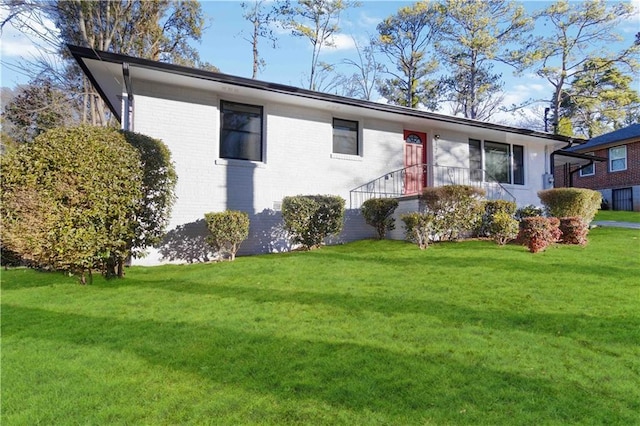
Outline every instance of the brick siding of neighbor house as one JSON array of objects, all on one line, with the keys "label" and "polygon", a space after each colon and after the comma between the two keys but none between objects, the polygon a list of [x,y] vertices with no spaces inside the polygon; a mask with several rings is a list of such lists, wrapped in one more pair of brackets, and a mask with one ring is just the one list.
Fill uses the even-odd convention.
[{"label": "brick siding of neighbor house", "polygon": [[[640,142],[627,144],[627,169],[623,171],[610,172],[608,162],[597,162],[595,168],[595,174],[592,176],[580,176],[579,171],[574,175],[573,182],[575,187],[594,189],[598,190],[633,186],[640,185]],[[594,151],[594,155],[606,158],[609,158],[609,148]]]},{"label": "brick siding of neighbor house", "polygon": [[[572,167],[573,177],[573,187],[598,190],[603,193],[604,198],[611,204],[611,190],[623,188],[633,188],[633,203],[635,211],[640,211],[640,141],[626,144],[616,145],[618,146],[627,145],[627,169],[622,171],[609,172],[609,162],[595,162],[595,174],[590,176],[581,176],[576,166]],[[555,187],[567,187],[569,182],[567,169],[563,166],[558,166],[554,170]],[[609,158],[609,147],[592,151],[593,155],[600,157]]]}]

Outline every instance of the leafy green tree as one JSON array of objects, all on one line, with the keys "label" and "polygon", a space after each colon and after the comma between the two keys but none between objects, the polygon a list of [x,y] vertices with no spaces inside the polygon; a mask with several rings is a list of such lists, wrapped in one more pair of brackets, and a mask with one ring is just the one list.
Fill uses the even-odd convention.
[{"label": "leafy green tree", "polygon": [[45,131],[57,127],[62,127],[71,122],[73,117],[69,108],[69,100],[63,91],[59,90],[49,78],[39,78],[20,88],[18,94],[6,105],[2,114],[4,120],[9,122],[7,135],[17,142],[29,142]]},{"label": "leafy green tree", "polygon": [[322,48],[336,46],[333,37],[340,32],[339,21],[341,13],[348,8],[359,6],[358,2],[350,0],[299,0],[294,4],[288,2],[280,8],[281,18],[285,27],[291,29],[293,36],[302,37],[308,39],[312,46],[312,54],[308,85],[309,90],[318,90],[318,72],[320,68],[327,69],[327,64],[322,64],[319,58]]},{"label": "leafy green tree", "polygon": [[447,66],[451,73],[445,80],[445,86],[448,92],[447,99],[454,104],[454,113],[462,115],[466,118],[486,120],[496,111],[501,101],[500,95],[502,87],[501,75],[492,72],[493,62],[505,62],[508,58],[508,46],[512,43],[520,42],[524,35],[532,29],[532,19],[527,16],[523,6],[506,0],[475,1],[471,0],[446,0],[441,4],[439,9],[445,19],[441,30],[441,38],[437,44],[438,57]]},{"label": "leafy green tree", "polygon": [[553,117],[554,133],[558,133],[561,122],[561,104],[568,91],[568,86],[574,79],[580,79],[582,74],[595,71],[583,66],[589,58],[600,58],[599,67],[605,68],[613,65],[626,68],[631,72],[637,71],[636,55],[640,49],[640,45],[635,44],[618,51],[613,51],[612,46],[621,39],[616,30],[622,20],[631,18],[635,12],[632,4],[624,2],[607,2],[603,0],[588,0],[581,2],[570,2],[566,0],[560,0],[545,9],[537,15],[537,20],[544,20],[546,33],[527,48],[512,52],[512,58],[519,63],[519,70],[533,68],[537,75],[547,80],[554,89],[550,102],[550,106]]},{"label": "leafy green tree", "polygon": [[111,258],[125,258],[129,253],[128,242],[132,237],[132,226],[141,197],[142,173],[137,152],[127,143],[119,132],[113,129],[82,126],[74,128],[52,129],[40,135],[31,143],[22,145],[2,158],[2,174],[0,180],[2,206],[2,245],[38,267],[80,272],[85,284],[85,273],[102,266]]},{"label": "leafy green tree", "polygon": [[438,9],[432,2],[420,1],[412,5],[400,8],[396,14],[387,18],[377,26],[378,38],[376,45],[379,50],[388,57],[395,66],[395,71],[386,70],[392,77],[384,80],[379,86],[377,91],[391,103],[415,108],[421,105],[434,111],[438,106],[439,88],[436,80],[427,78],[438,70],[439,64],[435,58],[429,56],[427,52],[432,50],[441,33],[442,17]]},{"label": "leafy green tree", "polygon": [[583,66],[584,70],[580,74],[576,75],[562,100],[561,107],[561,114],[572,121],[574,130],[589,138],[624,127],[628,116],[638,106],[640,99],[637,90],[631,89],[632,77],[621,72],[614,64],[602,59],[595,58],[587,61]]}]

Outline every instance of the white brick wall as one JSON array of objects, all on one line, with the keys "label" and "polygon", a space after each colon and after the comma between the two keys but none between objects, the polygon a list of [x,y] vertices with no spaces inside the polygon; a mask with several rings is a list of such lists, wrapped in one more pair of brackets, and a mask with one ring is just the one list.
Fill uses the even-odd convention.
[{"label": "white brick wall", "polygon": [[[246,211],[251,219],[250,237],[242,246],[240,254],[286,250],[290,248],[281,227],[281,216],[272,209],[284,196],[304,194],[327,194],[343,196],[349,209],[349,190],[403,166],[403,130],[406,124],[399,121],[373,119],[328,109],[314,109],[280,103],[259,101],[227,94],[148,84],[137,80],[135,87],[133,130],[163,140],[169,148],[178,173],[177,199],[170,222],[167,242],[159,249],[151,249],[148,258],[134,260],[135,264],[151,265],[166,262],[188,262],[211,259],[204,238],[206,231],[202,218],[206,212],[234,209]],[[264,162],[255,162],[219,159],[219,108],[220,100],[224,100],[264,106]],[[333,117],[359,121],[362,141],[362,156],[353,157],[332,155],[332,121]],[[344,231],[334,242],[374,237],[375,233],[356,212],[348,212]],[[414,121],[406,127],[427,133],[430,142],[436,132],[441,133],[451,146],[460,148],[472,135],[446,132],[425,125],[420,129]],[[541,151],[526,143],[529,160],[533,162],[528,168],[540,167]],[[531,191],[536,189],[533,181],[541,187],[541,180],[534,176],[527,176],[532,185],[522,189],[524,204],[528,202]],[[402,225],[399,221],[395,233],[401,239]],[[438,154],[435,150],[429,153],[429,159]]]}]

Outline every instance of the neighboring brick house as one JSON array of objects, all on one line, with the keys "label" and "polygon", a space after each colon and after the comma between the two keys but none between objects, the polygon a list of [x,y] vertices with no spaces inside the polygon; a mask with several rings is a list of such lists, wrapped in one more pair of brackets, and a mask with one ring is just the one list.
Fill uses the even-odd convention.
[{"label": "neighboring brick house", "polygon": [[587,154],[606,159],[606,161],[595,161],[591,163],[576,165],[568,164],[554,169],[555,187],[573,187],[594,189],[602,193],[604,202],[613,210],[626,210],[640,211],[640,124],[633,125],[593,138],[586,143],[563,150],[572,153]]},{"label": "neighboring brick house", "polygon": [[[162,139],[171,152],[178,176],[176,191],[177,201],[173,209],[166,238],[159,247],[149,248],[149,257],[133,260],[137,265],[206,260],[204,213],[240,209],[248,214],[251,221],[249,238],[242,244],[240,254],[290,250],[279,210],[283,197],[301,194],[329,194],[344,197],[348,209],[343,232],[336,241],[351,241],[375,236],[375,231],[365,223],[358,211],[362,200],[373,196],[399,197],[405,206],[412,203],[425,185],[470,184],[492,191],[503,190],[520,205],[538,204],[537,193],[551,177],[549,154],[568,144],[569,138],[534,131],[311,91],[303,89],[73,46],[68,46],[73,56],[124,128]],[[398,225],[397,238],[403,238],[402,226]]]}]

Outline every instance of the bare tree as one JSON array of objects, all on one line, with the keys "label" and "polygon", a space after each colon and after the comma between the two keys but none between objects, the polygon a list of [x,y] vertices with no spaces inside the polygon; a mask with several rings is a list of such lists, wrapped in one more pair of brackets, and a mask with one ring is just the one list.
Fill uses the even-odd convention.
[{"label": "bare tree", "polygon": [[375,53],[374,40],[370,40],[369,44],[363,47],[360,46],[355,38],[353,38],[354,44],[356,48],[357,60],[347,59],[343,61],[344,64],[355,68],[356,70],[346,81],[347,88],[346,95],[348,96],[367,100],[371,100],[375,92],[375,88],[379,85],[381,75],[384,71],[384,66],[378,62]]},{"label": "bare tree", "polygon": [[266,62],[260,56],[258,47],[261,37],[272,43],[274,49],[276,45],[277,38],[271,26],[277,21],[278,6],[268,9],[265,6],[268,0],[256,0],[252,2],[242,2],[240,6],[244,9],[243,18],[250,22],[252,26],[251,34],[243,38],[252,45],[253,65],[252,78],[256,79],[259,71],[266,67]]},{"label": "bare tree", "polygon": [[308,88],[312,90],[318,90],[317,73],[323,67],[319,58],[323,47],[330,47],[335,45],[333,37],[340,32],[339,22],[341,13],[348,8],[359,6],[358,2],[350,0],[299,0],[294,6],[289,2],[280,8],[283,25],[291,30],[294,36],[307,38],[312,46],[312,54],[308,84]]}]

